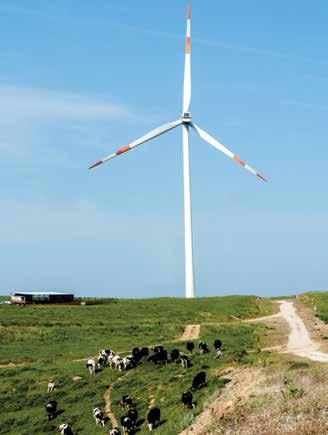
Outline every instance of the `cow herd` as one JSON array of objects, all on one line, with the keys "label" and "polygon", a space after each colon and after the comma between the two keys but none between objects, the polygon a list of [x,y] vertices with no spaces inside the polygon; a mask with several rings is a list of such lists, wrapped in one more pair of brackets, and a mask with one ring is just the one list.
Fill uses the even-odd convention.
[{"label": "cow herd", "polygon": [[[170,363],[180,364],[185,369],[191,368],[191,356],[196,348],[194,342],[187,342],[186,347],[187,353],[180,352],[180,349],[174,349],[169,352],[162,345],[158,345],[151,348],[144,347],[142,348],[134,347],[129,355],[121,356],[110,350],[100,350],[97,358],[90,357],[85,364],[91,376],[95,376],[97,371],[101,370],[106,366],[121,372],[131,370],[143,363],[147,363],[155,365],[165,366]],[[138,406],[129,395],[124,395],[121,399],[120,403],[121,407],[125,410],[125,414],[120,418],[120,423],[124,433],[133,434],[144,420],[139,420]],[[182,393],[181,402],[185,408],[190,409],[195,408],[196,404],[193,400],[193,392],[194,392],[206,386],[206,373],[203,371],[197,374],[193,379],[190,389]],[[148,410],[147,419],[147,424],[149,431],[151,431],[162,424],[161,419],[161,412],[158,407],[154,407]],[[99,407],[93,409],[93,416],[97,427],[105,427],[107,418]],[[49,421],[56,417],[57,409],[57,402],[54,400],[49,400],[46,404],[46,411]],[[215,358],[222,358],[222,342],[218,338],[214,342]],[[67,423],[59,425],[59,431],[61,435],[73,435],[72,430]],[[198,344],[199,354],[201,355],[211,352],[205,341]],[[114,427],[109,431],[109,435],[117,435],[121,434],[119,427]]]}]

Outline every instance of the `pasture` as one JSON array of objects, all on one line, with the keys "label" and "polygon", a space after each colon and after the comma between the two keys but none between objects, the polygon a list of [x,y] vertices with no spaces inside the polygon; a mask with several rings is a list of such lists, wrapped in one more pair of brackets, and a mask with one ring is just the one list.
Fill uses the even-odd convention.
[{"label": "pasture", "polygon": [[[112,385],[112,409],[117,419],[124,413],[118,403],[123,394],[130,394],[137,403],[140,418],[144,419],[150,406],[160,406],[163,423],[155,432],[159,434],[175,434],[190,424],[193,419],[210,399],[213,394],[217,394],[227,381],[221,374],[224,368],[232,364],[255,364],[256,353],[250,353],[242,358],[239,353],[243,349],[249,351],[257,349],[257,336],[263,333],[263,325],[241,324],[235,317],[242,319],[271,314],[271,302],[264,300],[258,307],[254,297],[231,296],[227,297],[190,300],[181,299],[113,300],[106,304],[85,306],[28,306],[24,308],[0,305],[0,367],[1,372],[0,403],[2,414],[0,433],[23,435],[56,433],[58,426],[63,422],[69,423],[75,434],[87,435],[108,433],[110,425],[103,429],[96,428],[92,415],[92,409],[96,406],[104,408],[104,392]],[[85,367],[86,358],[97,355],[99,349],[111,349],[120,354],[128,354],[134,346],[143,347],[162,343],[169,350],[176,348],[185,351],[185,342],[174,342],[182,333],[186,324],[201,324],[201,340],[207,342],[211,349],[210,354],[200,355],[198,351],[191,357],[192,367],[184,370],[180,364],[171,363],[166,366],[156,366],[146,362],[127,372],[119,372],[106,367],[93,377],[89,376]],[[185,410],[180,402],[181,394],[191,386],[192,379],[200,370],[207,373],[207,387],[193,394],[197,405],[193,411]],[[44,409],[45,401],[51,397],[58,401],[59,414],[54,421],[48,422]],[[219,337],[225,350],[222,360],[215,360],[212,341]],[[58,386],[53,394],[46,394],[47,384],[51,377]],[[146,425],[141,423],[138,434],[148,433]],[[199,340],[193,340],[197,346]]]}]

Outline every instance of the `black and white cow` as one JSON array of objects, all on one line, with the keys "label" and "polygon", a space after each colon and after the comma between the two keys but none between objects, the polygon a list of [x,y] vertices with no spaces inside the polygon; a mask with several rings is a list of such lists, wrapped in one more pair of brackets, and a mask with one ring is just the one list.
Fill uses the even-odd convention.
[{"label": "black and white cow", "polygon": [[57,403],[55,400],[51,400],[46,403],[46,410],[48,418],[49,421],[54,419],[56,417],[57,409]]},{"label": "black and white cow", "polygon": [[128,370],[135,367],[136,365],[136,361],[134,359],[133,355],[128,355],[122,359],[123,365],[124,370]]},{"label": "black and white cow", "polygon": [[107,356],[102,354],[98,357],[97,365],[99,369],[103,367],[104,367],[108,360]]},{"label": "black and white cow", "polygon": [[120,435],[121,433],[118,427],[116,427],[112,429],[111,428],[108,435]]},{"label": "black and white cow", "polygon": [[86,368],[88,369],[91,376],[93,376],[95,375],[96,367],[96,363],[94,359],[93,358],[89,358],[86,364]]},{"label": "black and white cow", "polygon": [[185,368],[191,367],[190,366],[190,362],[189,358],[185,355],[181,355],[180,359],[182,367]]},{"label": "black and white cow", "polygon": [[177,361],[179,359],[180,355],[180,353],[178,349],[175,349],[171,351],[170,354],[171,361]]},{"label": "black and white cow", "polygon": [[124,433],[133,433],[134,431],[134,425],[132,419],[127,416],[122,416],[120,420],[121,424],[121,425],[123,428]]},{"label": "black and white cow", "polygon": [[191,409],[195,408],[195,403],[193,403],[193,394],[189,391],[182,393],[181,401],[186,408]]},{"label": "black and white cow", "polygon": [[132,398],[128,395],[123,395],[120,401],[120,405],[124,408],[131,408],[133,406],[133,402]]},{"label": "black and white cow", "polygon": [[147,419],[149,431],[151,431],[155,428],[161,424],[160,419],[160,409],[158,408],[152,408],[149,412],[147,416]]},{"label": "black and white cow", "polygon": [[199,345],[199,349],[201,354],[209,353],[209,350],[207,344],[204,342],[200,342]]},{"label": "black and white cow", "polygon": [[127,413],[128,418],[130,418],[133,424],[133,427],[135,427],[137,423],[138,417],[138,412],[136,408],[136,407],[129,409],[128,414]]},{"label": "black and white cow", "polygon": [[100,408],[94,408],[93,411],[93,415],[96,422],[97,427],[104,427],[105,425],[105,420],[104,415]]},{"label": "black and white cow", "polygon": [[189,353],[192,353],[195,347],[194,343],[192,342],[187,342],[186,347]]},{"label": "black and white cow", "polygon": [[204,372],[199,372],[194,378],[192,382],[192,390],[197,390],[205,386],[206,384],[206,373]]},{"label": "black and white cow", "polygon": [[216,339],[214,342],[214,346],[215,350],[221,349],[222,347],[222,341],[220,339]]},{"label": "black and white cow", "polygon": [[61,424],[59,427],[59,431],[61,435],[74,435],[71,429],[68,424]]}]

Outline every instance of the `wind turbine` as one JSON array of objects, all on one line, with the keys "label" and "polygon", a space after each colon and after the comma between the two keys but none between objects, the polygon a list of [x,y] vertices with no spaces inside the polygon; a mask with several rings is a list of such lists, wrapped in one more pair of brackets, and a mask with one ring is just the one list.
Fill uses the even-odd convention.
[{"label": "wind turbine", "polygon": [[229,157],[244,168],[263,181],[267,181],[265,177],[252,168],[237,155],[232,152],[194,123],[192,121],[191,114],[189,110],[191,101],[191,11],[190,0],[188,0],[187,21],[187,28],[185,54],[184,87],[183,92],[183,112],[181,118],[173,122],[171,122],[159,127],[131,143],[90,166],[89,169],[95,168],[110,160],[127,152],[179,126],[182,126],[183,140],[184,196],[184,216],[185,238],[185,276],[186,298],[195,298],[193,258],[192,225],[191,200],[189,148],[189,131],[191,127],[201,138],[220,151]]}]

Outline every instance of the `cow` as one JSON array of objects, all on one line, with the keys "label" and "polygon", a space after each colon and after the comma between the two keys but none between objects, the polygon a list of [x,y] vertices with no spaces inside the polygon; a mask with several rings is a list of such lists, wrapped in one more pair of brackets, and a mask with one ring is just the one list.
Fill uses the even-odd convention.
[{"label": "cow", "polygon": [[153,352],[155,353],[159,353],[164,350],[164,347],[161,345],[156,346],[152,347]]},{"label": "cow", "polygon": [[222,341],[220,339],[216,339],[214,342],[214,346],[215,350],[221,349],[222,347]]},{"label": "cow", "polygon": [[104,415],[100,408],[94,408],[93,411],[93,415],[96,422],[97,427],[104,427],[105,425],[105,420]]},{"label": "cow", "polygon": [[123,358],[118,355],[115,355],[112,360],[112,361],[114,365],[114,367],[115,367],[120,371],[122,371],[124,369],[124,365]]},{"label": "cow", "polygon": [[206,373],[204,372],[199,372],[194,378],[192,382],[192,390],[197,390],[205,386],[206,384]]},{"label": "cow", "polygon": [[209,350],[207,344],[203,342],[200,342],[198,347],[199,347],[200,352],[201,354],[208,353],[209,353]]},{"label": "cow", "polygon": [[86,364],[86,368],[88,369],[91,376],[93,376],[95,375],[96,367],[96,363],[94,359],[93,358],[89,358]]},{"label": "cow", "polygon": [[119,435],[121,434],[119,429],[120,428],[116,427],[112,429],[111,428],[108,435]]},{"label": "cow", "polygon": [[140,354],[140,359],[141,359],[145,358],[149,356],[149,348],[147,347],[143,347],[142,349],[141,347]]},{"label": "cow", "polygon": [[61,424],[59,427],[59,431],[61,435],[74,435],[71,429],[68,424]]},{"label": "cow", "polygon": [[129,409],[128,414],[127,412],[127,417],[131,419],[132,422],[134,427],[136,426],[138,418],[138,412],[136,408],[136,407]]},{"label": "cow", "polygon": [[161,424],[160,419],[160,409],[158,408],[153,408],[148,412],[147,419],[149,431],[151,431],[155,428]]},{"label": "cow", "polygon": [[221,349],[216,349],[216,359],[221,359],[219,358],[223,357],[223,353]]},{"label": "cow", "polygon": [[136,366],[135,361],[133,355],[129,355],[125,357],[122,360],[124,370],[128,370]]},{"label": "cow", "polygon": [[186,408],[191,409],[195,408],[195,403],[193,403],[193,394],[189,391],[182,393],[181,401]]},{"label": "cow", "polygon": [[46,406],[46,410],[48,418],[48,421],[52,420],[56,417],[57,409],[57,403],[55,400],[51,400],[47,402]]},{"label": "cow", "polygon": [[134,431],[134,425],[132,419],[127,416],[122,416],[120,420],[121,424],[123,428],[124,433],[133,433]]},{"label": "cow", "polygon": [[132,350],[132,355],[134,360],[136,364],[140,361],[141,357],[141,353],[139,348],[138,347],[134,347]]},{"label": "cow", "polygon": [[50,393],[54,391],[55,387],[55,382],[51,379],[50,378],[47,388],[47,392]]},{"label": "cow", "polygon": [[185,368],[191,367],[190,366],[190,362],[189,358],[185,355],[182,355],[180,359],[182,367]]},{"label": "cow", "polygon": [[102,354],[100,354],[98,358],[97,365],[98,368],[100,368],[104,367],[108,360],[107,356]]},{"label": "cow", "polygon": [[175,349],[170,352],[170,356],[172,361],[177,361],[179,359],[180,355],[180,353],[178,349]]},{"label": "cow", "polygon": [[133,406],[133,402],[132,398],[128,395],[124,395],[124,397],[123,395],[120,401],[120,404],[122,407],[123,408],[127,407],[130,408]]},{"label": "cow", "polygon": [[192,353],[195,347],[194,343],[192,342],[187,342],[186,346],[187,350],[190,354]]},{"label": "cow", "polygon": [[115,367],[115,363],[114,360],[117,355],[113,352],[111,350],[111,352],[108,357],[108,362],[111,369],[113,369]]}]

